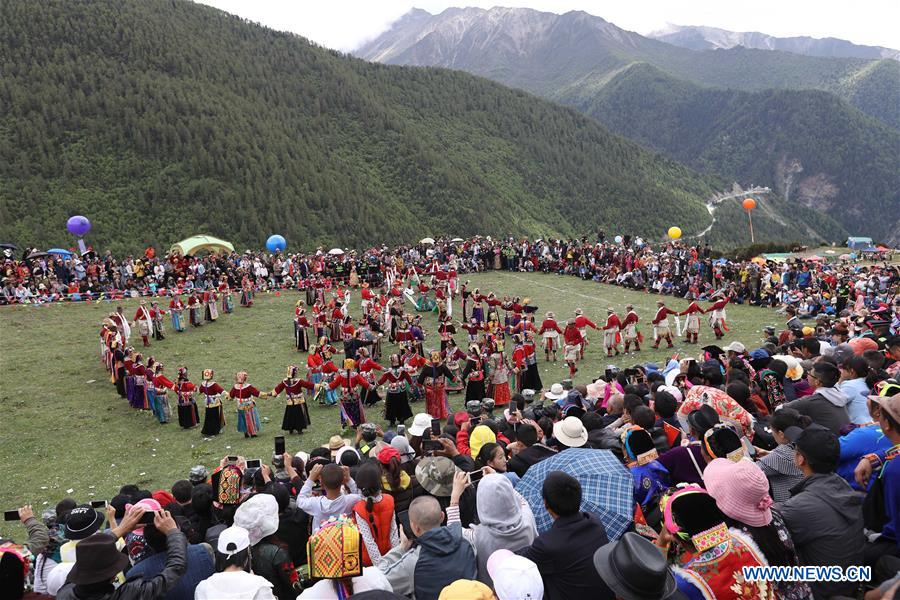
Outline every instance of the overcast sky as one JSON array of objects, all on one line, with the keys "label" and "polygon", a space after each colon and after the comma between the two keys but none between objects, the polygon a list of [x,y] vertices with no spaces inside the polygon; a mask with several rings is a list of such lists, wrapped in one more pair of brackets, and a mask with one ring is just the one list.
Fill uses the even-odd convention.
[{"label": "overcast sky", "polygon": [[[752,2],[720,0],[610,0],[603,2],[588,0],[522,0],[498,5],[533,8],[556,13],[579,10],[601,17],[623,28],[645,34],[668,24],[712,26],[735,31],[757,31],[781,37],[801,35],[842,38],[856,43],[900,48],[900,0],[756,0]],[[475,6],[489,8],[499,3],[470,0],[459,2],[386,0],[198,0],[275,29],[300,34],[324,46],[345,51],[351,50],[385,30],[394,21],[413,7],[421,8],[435,14],[450,6]]]}]

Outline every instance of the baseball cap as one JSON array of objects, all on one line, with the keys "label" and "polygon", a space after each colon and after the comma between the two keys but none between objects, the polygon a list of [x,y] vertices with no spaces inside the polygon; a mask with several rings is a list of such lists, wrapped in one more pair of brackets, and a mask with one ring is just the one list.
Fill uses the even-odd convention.
[{"label": "baseball cap", "polygon": [[733,341],[723,349],[727,352],[731,351],[736,353],[743,354],[746,350],[745,346],[741,342]]},{"label": "baseball cap", "polygon": [[870,395],[869,399],[876,403],[896,421],[900,422],[900,385],[894,380],[887,380],[876,384],[875,390],[878,395]]},{"label": "baseball cap", "polygon": [[515,554],[507,549],[501,549],[492,553],[488,559],[487,564],[488,573],[493,582],[494,590],[499,600],[540,600],[544,593],[544,585],[539,571],[536,564],[527,558]]},{"label": "baseball cap", "polygon": [[249,533],[246,529],[238,526],[231,526],[220,533],[217,543],[217,549],[220,554],[230,557],[237,553],[249,548],[250,544]]},{"label": "baseball cap", "polygon": [[797,451],[817,463],[837,465],[840,454],[840,445],[837,436],[828,429],[815,423],[804,429],[794,426],[787,428],[784,433],[788,440],[795,444]]}]

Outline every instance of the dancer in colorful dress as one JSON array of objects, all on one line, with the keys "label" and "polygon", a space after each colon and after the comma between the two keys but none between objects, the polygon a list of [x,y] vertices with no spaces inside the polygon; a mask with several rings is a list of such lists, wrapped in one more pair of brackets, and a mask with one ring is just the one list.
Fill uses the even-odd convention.
[{"label": "dancer in colorful dress", "polygon": [[153,336],[155,340],[160,341],[165,339],[164,332],[164,310],[160,308],[158,301],[155,300],[151,302],[150,315],[153,326]]},{"label": "dancer in colorful dress", "polygon": [[468,402],[473,400],[480,401],[486,397],[485,382],[485,371],[480,348],[476,345],[471,345],[466,360],[466,365],[463,370],[462,377],[466,382],[466,390],[465,401]]},{"label": "dancer in colorful dress", "polygon": [[504,406],[510,402],[511,396],[509,381],[509,375],[510,371],[503,354],[498,352],[491,354],[490,364],[489,386],[487,392],[487,397],[493,398],[496,406]]},{"label": "dancer in colorful dress", "polygon": [[465,382],[462,376],[462,370],[461,361],[466,359],[466,353],[461,350],[456,344],[455,340],[451,338],[448,342],[447,349],[443,352],[444,360],[446,365],[453,375],[453,379],[447,383],[446,388],[447,392],[459,393],[465,389]]},{"label": "dancer in colorful dress", "polygon": [[296,431],[299,435],[311,424],[311,420],[303,390],[315,390],[316,384],[298,377],[299,369],[296,365],[290,365],[287,369],[287,377],[277,384],[269,395],[276,398],[283,390],[286,394],[286,403],[281,429],[290,433]]},{"label": "dancer in colorful dress", "polygon": [[179,295],[174,295],[169,304],[170,313],[173,330],[177,332],[183,332],[185,328],[184,329],[183,315],[185,307]]},{"label": "dancer in colorful dress", "polygon": [[[524,342],[523,344],[524,358],[526,368],[524,378],[524,389],[532,389],[539,392],[543,386],[537,364],[536,344],[534,340],[534,331],[526,331],[524,334]],[[500,351],[503,351],[501,346]]]},{"label": "dancer in colorful dress", "polygon": [[253,285],[249,276],[245,275],[242,279],[241,286],[241,290],[240,305],[248,308],[252,306],[253,302]]},{"label": "dancer in colorful dress", "polygon": [[563,334],[564,342],[564,360],[569,370],[569,375],[571,379],[577,372],[577,362],[581,356],[581,346],[583,338],[578,328],[576,327],[574,319],[569,319],[567,323]]},{"label": "dancer in colorful dress", "polygon": [[148,373],[145,366],[141,361],[143,360],[141,353],[135,353],[133,359],[133,363],[131,371],[133,378],[133,389],[130,401],[132,408],[143,410],[149,409],[149,401],[146,393]]},{"label": "dancer in colorful dress", "polygon": [[630,349],[630,345],[634,343],[635,352],[639,352],[642,339],[640,332],[637,329],[639,318],[632,304],[627,304],[626,309],[627,313],[621,324],[621,329],[623,333],[624,345],[624,352],[628,353]]},{"label": "dancer in colorful dress", "polygon": [[418,383],[424,387],[426,407],[426,412],[434,418],[441,419],[446,419],[449,413],[446,386],[446,379],[453,379],[453,374],[444,363],[439,351],[431,351],[430,358],[423,367],[417,378]]},{"label": "dancer in colorful dress", "polygon": [[199,415],[197,405],[194,398],[194,394],[197,388],[188,378],[187,368],[183,366],[179,368],[174,390],[177,396],[178,416],[179,425],[185,429],[193,428],[199,424]]},{"label": "dancer in colorful dress", "polygon": [[225,314],[229,314],[233,312],[233,293],[230,287],[226,276],[223,274],[220,278],[219,288],[222,304],[222,312]]},{"label": "dancer in colorful dress", "polygon": [[383,373],[377,383],[378,386],[386,385],[385,413],[384,417],[392,428],[397,423],[405,424],[406,419],[412,418],[413,413],[409,405],[407,386],[411,383],[411,379],[407,371],[403,369],[399,354],[391,354],[390,359],[390,368]]},{"label": "dancer in colorful dress", "polygon": [[552,357],[552,362],[557,362],[557,348],[559,344],[559,336],[563,333],[555,319],[555,314],[552,312],[547,312],[539,330],[542,340],[542,344],[544,348],[546,361],[550,362]]},{"label": "dancer in colorful dress", "polygon": [[364,406],[371,407],[377,404],[381,399],[378,393],[376,381],[378,376],[376,373],[385,369],[377,362],[369,356],[369,351],[364,347],[357,349],[357,369],[360,374],[370,385],[364,397]]},{"label": "dancer in colorful dress", "polygon": [[206,305],[206,320],[213,322],[217,320],[219,315],[218,306],[218,296],[212,282],[209,282],[206,292],[204,292],[204,298]]},{"label": "dancer in colorful dress", "polygon": [[195,327],[200,327],[202,324],[201,308],[202,308],[200,299],[197,295],[196,290],[192,290],[188,299],[187,304],[189,312],[189,320],[191,325]]},{"label": "dancer in colorful dress", "polygon": [[344,359],[343,368],[328,385],[329,389],[336,391],[340,387],[340,408],[341,426],[355,428],[365,421],[365,415],[362,404],[361,397],[358,387],[368,390],[370,386],[369,382],[358,373],[354,371],[357,362],[352,359]]},{"label": "dancer in colorful dress", "polygon": [[125,360],[126,356],[123,344],[119,338],[114,338],[111,343],[112,363],[111,378],[115,385],[118,394],[123,398],[127,398],[125,383],[126,375]]},{"label": "dancer in colorful dress", "polygon": [[687,317],[685,324],[685,343],[698,343],[698,338],[700,327],[700,320],[699,315],[704,313],[704,309],[695,301],[692,301],[687,308],[678,315]]},{"label": "dancer in colorful dress", "polygon": [[205,407],[204,423],[201,433],[206,436],[212,436],[217,435],[221,432],[225,425],[225,418],[222,403],[222,396],[225,391],[218,383],[213,380],[214,376],[214,369],[204,369],[202,373],[203,380],[198,389],[199,393],[203,395]]},{"label": "dancer in colorful dress", "polygon": [[261,425],[254,398],[264,398],[268,396],[247,383],[248,374],[242,370],[235,375],[235,383],[228,394],[230,398],[236,400],[237,406],[237,431],[244,434],[244,438],[256,437],[261,429]]},{"label": "dancer in colorful dress", "polygon": [[303,352],[309,350],[309,341],[308,330],[310,323],[305,313],[305,307],[302,300],[297,302],[295,309],[294,327],[295,339],[295,346],[299,352]]},{"label": "dancer in colorful dress", "polygon": [[153,390],[153,403],[152,408],[155,416],[161,424],[165,424],[169,422],[171,418],[171,410],[168,398],[168,390],[174,390],[175,384],[163,374],[164,365],[158,362],[154,365]]},{"label": "dancer in colorful dress", "polygon": [[134,361],[135,353],[134,349],[130,347],[125,347],[125,355],[123,363],[125,374],[125,379],[124,383],[125,387],[125,396],[129,403],[129,404],[133,406],[134,391]]}]

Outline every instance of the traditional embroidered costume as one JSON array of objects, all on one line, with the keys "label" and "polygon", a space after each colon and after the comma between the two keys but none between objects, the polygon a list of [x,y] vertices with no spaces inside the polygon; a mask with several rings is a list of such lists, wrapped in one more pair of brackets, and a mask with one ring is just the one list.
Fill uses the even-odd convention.
[{"label": "traditional embroidered costume", "polygon": [[178,374],[177,381],[174,387],[177,396],[178,414],[179,425],[183,428],[188,429],[196,426],[199,422],[199,415],[197,406],[193,395],[197,388],[194,384],[189,381],[186,367],[180,367]]},{"label": "traditional embroidered costume", "polygon": [[261,429],[261,425],[254,398],[259,397],[265,397],[265,393],[261,393],[254,387],[246,384],[247,376],[247,372],[238,372],[235,378],[236,383],[229,392],[229,397],[237,401],[237,431],[244,434],[245,437],[256,437]]},{"label": "traditional embroidered costume", "polygon": [[203,381],[198,389],[199,393],[203,395],[205,407],[204,423],[201,433],[206,436],[218,435],[225,426],[225,418],[222,403],[222,396],[225,391],[219,384],[213,381],[214,371],[206,368],[203,372]]},{"label": "traditional embroidered costume", "polygon": [[298,378],[298,366],[291,365],[288,369],[286,378],[280,382],[271,392],[271,396],[276,397],[284,390],[286,397],[286,402],[281,429],[285,431],[302,433],[304,429],[312,424],[303,390],[314,390],[316,386],[312,382]]}]

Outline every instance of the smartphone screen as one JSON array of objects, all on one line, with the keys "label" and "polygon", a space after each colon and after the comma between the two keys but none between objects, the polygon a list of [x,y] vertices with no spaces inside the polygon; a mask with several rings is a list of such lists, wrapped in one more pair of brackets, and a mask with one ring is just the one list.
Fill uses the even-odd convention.
[{"label": "smartphone screen", "polygon": [[90,507],[95,509],[100,508],[106,508],[107,506],[107,501],[103,500],[94,500],[90,502]]},{"label": "smartphone screen", "polygon": [[439,437],[441,433],[441,424],[440,419],[431,419],[431,431],[432,437]]},{"label": "smartphone screen", "polygon": [[227,457],[227,461],[230,463],[236,463],[238,459],[238,456],[234,455],[233,456],[229,456]]},{"label": "smartphone screen", "polygon": [[422,439],[423,441],[432,439],[431,438],[431,429],[429,428],[422,431]]},{"label": "smartphone screen", "polygon": [[416,538],[411,528],[409,519],[409,515],[408,511],[403,511],[399,513],[398,512],[397,517],[406,537],[411,540]]},{"label": "smartphone screen", "polygon": [[247,469],[260,469],[262,465],[261,459],[250,459],[246,461],[247,467]]},{"label": "smartphone screen", "polygon": [[274,451],[275,455],[280,456],[285,453],[285,440],[284,436],[276,436],[274,439]]},{"label": "smartphone screen", "polygon": [[9,510],[4,512],[4,521],[15,521],[19,520],[19,515],[18,510]]},{"label": "smartphone screen", "polygon": [[468,473],[470,483],[474,483],[480,480],[484,475],[484,471],[482,470],[472,472]]},{"label": "smartphone screen", "polygon": [[142,524],[150,524],[154,522],[155,514],[156,516],[156,511],[146,511],[142,516],[140,522]]}]

